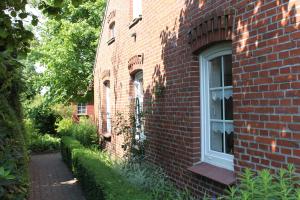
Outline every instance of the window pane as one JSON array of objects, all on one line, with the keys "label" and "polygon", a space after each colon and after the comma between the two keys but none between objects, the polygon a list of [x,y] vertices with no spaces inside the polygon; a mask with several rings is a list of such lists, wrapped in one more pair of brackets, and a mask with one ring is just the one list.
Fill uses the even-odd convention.
[{"label": "window pane", "polygon": [[225,150],[227,154],[233,154],[234,152],[234,135],[233,131],[229,133],[225,132],[225,138],[226,148]]},{"label": "window pane", "polygon": [[225,98],[225,120],[233,120],[233,98],[231,97],[227,99],[226,98],[225,96],[224,100]]},{"label": "window pane", "polygon": [[223,123],[217,122],[211,122],[211,131],[210,144],[211,150],[217,151],[219,152],[223,152]]},{"label": "window pane", "polygon": [[224,86],[231,86],[232,84],[232,56],[230,55],[225,55],[224,58]]},{"label": "window pane", "polygon": [[222,103],[223,97],[223,91],[221,90],[212,90],[214,91],[210,91],[210,118],[213,119],[223,119],[223,101]]},{"label": "window pane", "polygon": [[222,82],[221,59],[223,57],[219,57],[215,58],[210,61],[211,65],[209,72],[209,87],[211,88],[220,87],[222,86]]}]

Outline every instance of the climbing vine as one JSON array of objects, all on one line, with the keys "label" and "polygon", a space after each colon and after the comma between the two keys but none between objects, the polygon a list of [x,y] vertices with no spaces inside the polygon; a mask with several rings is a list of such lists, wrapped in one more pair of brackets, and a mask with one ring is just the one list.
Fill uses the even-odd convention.
[{"label": "climbing vine", "polygon": [[[125,117],[124,113],[118,112],[116,114],[114,124],[113,126],[114,130],[117,135],[123,135],[124,137],[124,142],[122,145],[122,147],[125,152],[125,157],[129,162],[133,161],[134,162],[141,162],[145,157],[145,148],[147,144],[146,138],[144,134],[144,118],[145,112],[141,111],[140,106],[135,106],[135,108],[133,109],[129,109],[131,110]],[[139,104],[138,99],[137,97],[135,100],[135,105]]]}]

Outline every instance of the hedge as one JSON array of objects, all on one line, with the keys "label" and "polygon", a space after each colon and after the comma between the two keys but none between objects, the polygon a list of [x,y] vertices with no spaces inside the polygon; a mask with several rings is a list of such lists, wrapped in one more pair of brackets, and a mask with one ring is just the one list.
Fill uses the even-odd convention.
[{"label": "hedge", "polygon": [[139,188],[135,187],[122,178],[119,174],[107,165],[101,158],[100,152],[94,151],[84,147],[76,140],[70,137],[62,137],[61,144],[61,149],[63,158],[66,163],[72,170],[80,182],[82,188],[85,194],[87,200],[151,200],[151,195],[146,193]]}]

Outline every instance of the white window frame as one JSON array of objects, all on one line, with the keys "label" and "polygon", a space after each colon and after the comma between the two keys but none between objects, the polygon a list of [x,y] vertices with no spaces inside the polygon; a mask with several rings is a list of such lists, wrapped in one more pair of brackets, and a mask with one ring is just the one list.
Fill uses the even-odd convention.
[{"label": "white window frame", "polygon": [[[144,96],[143,91],[143,73],[144,72],[140,71],[136,73],[134,79],[135,97],[136,100],[138,98],[140,106],[140,111],[143,112],[143,100]],[[143,129],[143,127],[141,127],[141,130],[140,135],[136,135],[135,138],[138,140],[143,140],[145,139],[145,135]],[[136,112],[135,114],[137,119],[138,112],[136,107]],[[139,125],[136,119],[136,129]],[[141,126],[143,126],[142,123]]]},{"label": "white window frame", "polygon": [[209,93],[209,69],[210,63],[209,61],[219,56],[232,55],[232,47],[230,43],[222,43],[224,44],[219,44],[212,47],[204,51],[199,55],[200,73],[200,87],[201,117],[201,161],[223,168],[233,171],[234,167],[233,162],[234,156],[229,154],[224,153],[211,150],[210,147],[210,107],[209,98],[210,100]]},{"label": "white window frame", "polygon": [[86,103],[78,103],[77,106],[77,115],[87,115],[87,107]]},{"label": "white window frame", "polygon": [[110,102],[111,104],[110,99],[110,84],[111,83],[107,82],[103,85],[105,85],[105,92],[106,98],[105,96],[106,102],[106,131],[109,133],[111,133],[111,107]]},{"label": "white window frame", "polygon": [[133,5],[132,6],[133,10],[132,8],[132,13],[133,19],[136,19],[141,17],[142,15],[142,0],[132,0]]}]

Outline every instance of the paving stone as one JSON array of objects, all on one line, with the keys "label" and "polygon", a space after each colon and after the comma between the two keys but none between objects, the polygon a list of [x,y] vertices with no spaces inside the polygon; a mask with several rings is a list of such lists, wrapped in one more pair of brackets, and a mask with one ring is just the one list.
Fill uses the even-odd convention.
[{"label": "paving stone", "polygon": [[63,161],[60,153],[52,153],[50,154],[45,154],[35,155],[31,156],[31,160],[29,165],[30,179],[31,186],[30,191],[30,195],[29,200],[85,200],[82,191],[78,182],[74,177]]}]

